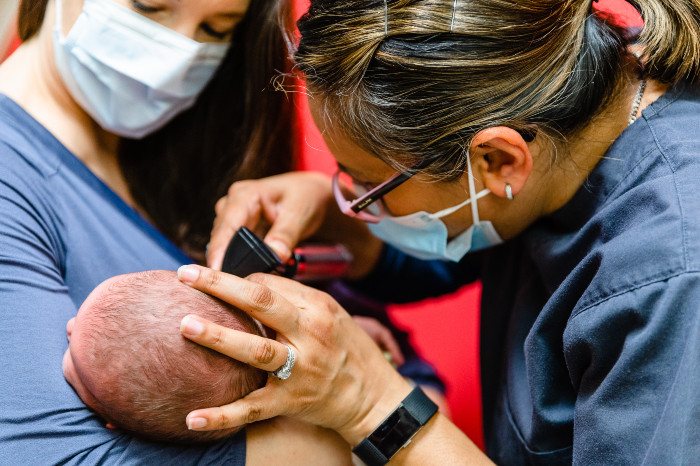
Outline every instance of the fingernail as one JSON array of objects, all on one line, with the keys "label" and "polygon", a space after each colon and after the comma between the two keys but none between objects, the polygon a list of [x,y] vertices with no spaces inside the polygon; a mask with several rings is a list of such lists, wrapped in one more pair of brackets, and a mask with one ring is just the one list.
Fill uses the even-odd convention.
[{"label": "fingernail", "polygon": [[185,316],[181,322],[181,333],[191,336],[197,336],[201,335],[204,331],[204,325],[200,322],[189,316]]},{"label": "fingernail", "polygon": [[291,252],[287,246],[287,245],[282,242],[278,240],[271,240],[267,245],[274,250],[274,251],[281,259],[286,260],[291,256]]},{"label": "fingernail", "polygon": [[205,418],[197,417],[193,417],[195,418],[190,418],[188,421],[188,428],[189,430],[200,429],[205,428],[207,424],[207,420]]},{"label": "fingernail", "polygon": [[178,278],[182,281],[186,283],[194,283],[198,278],[200,273],[198,268],[188,265],[184,265],[186,266],[181,266],[178,270]]}]

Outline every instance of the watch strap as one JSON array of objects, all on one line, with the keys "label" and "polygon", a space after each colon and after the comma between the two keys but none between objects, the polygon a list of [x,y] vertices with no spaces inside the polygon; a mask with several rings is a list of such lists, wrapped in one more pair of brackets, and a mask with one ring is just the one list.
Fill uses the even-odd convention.
[{"label": "watch strap", "polygon": [[353,451],[357,456],[369,466],[378,466],[385,465],[395,453],[408,444],[413,437],[438,411],[438,407],[419,387],[415,387],[412,391],[401,403],[394,412],[387,417],[374,432],[362,441]]},{"label": "watch strap", "polygon": [[408,396],[407,396],[402,403],[414,417],[422,426],[435,415],[438,410],[438,406],[426,395],[420,387],[416,386]]},{"label": "watch strap", "polygon": [[359,457],[367,466],[379,466],[384,465],[388,462],[390,458],[386,458],[382,452],[366,437],[358,446],[353,449],[353,453]]}]

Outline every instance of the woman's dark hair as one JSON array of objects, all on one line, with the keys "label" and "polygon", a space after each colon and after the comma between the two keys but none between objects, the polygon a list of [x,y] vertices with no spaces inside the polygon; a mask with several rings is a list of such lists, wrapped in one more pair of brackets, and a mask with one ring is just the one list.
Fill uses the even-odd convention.
[{"label": "woman's dark hair", "polygon": [[[454,179],[464,173],[470,142],[479,131],[492,126],[507,126],[526,133],[536,126],[538,134],[552,141],[563,140],[577,132],[605,108],[626,81],[628,65],[632,61],[625,33],[592,9],[592,0],[312,0],[308,13],[297,23],[302,36],[296,57],[298,67],[306,76],[308,90],[314,101],[325,106],[319,111],[358,145],[398,169],[432,160],[426,172],[442,179]],[[647,66],[640,74],[672,84],[682,79],[700,81],[700,0],[636,0],[647,23],[638,40],[646,48],[642,60]]]},{"label": "woman's dark hair", "polygon": [[[214,77],[192,108],[180,115],[161,130],[141,140],[121,140],[119,161],[133,197],[156,227],[196,260],[203,260],[214,217],[214,205],[226,192],[229,185],[238,180],[262,177],[289,171],[296,162],[296,145],[292,101],[285,93],[278,90],[280,77],[289,73],[291,66],[290,56],[293,19],[290,0],[253,0],[235,32],[230,51]],[[19,31],[21,40],[27,40],[37,33],[42,24],[48,0],[21,0],[19,14]]]},{"label": "woman's dark hair", "polygon": [[21,40],[26,41],[38,33],[43,23],[48,0],[21,0],[19,5],[18,16],[18,33]]}]

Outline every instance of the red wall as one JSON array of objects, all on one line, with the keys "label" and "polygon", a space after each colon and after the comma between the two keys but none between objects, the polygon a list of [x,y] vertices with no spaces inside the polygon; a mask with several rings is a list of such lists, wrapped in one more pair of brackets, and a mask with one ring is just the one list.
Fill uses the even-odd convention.
[{"label": "red wall", "polygon": [[[0,63],[12,54],[20,44],[19,38],[17,37],[16,26],[15,24],[11,25],[6,32],[11,36],[10,42],[7,50],[1,50],[4,47],[0,46],[0,62]],[[0,44],[5,44],[5,37],[0,36]]]}]

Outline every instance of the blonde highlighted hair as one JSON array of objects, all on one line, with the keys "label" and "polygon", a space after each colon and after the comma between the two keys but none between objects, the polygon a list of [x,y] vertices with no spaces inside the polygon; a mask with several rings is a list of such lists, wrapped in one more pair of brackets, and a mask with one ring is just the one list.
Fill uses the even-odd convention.
[{"label": "blonde highlighted hair", "polygon": [[[590,0],[373,0],[312,0],[308,13],[298,23],[302,38],[296,56],[298,67],[305,75],[311,99],[322,104],[333,124],[361,147],[399,169],[427,160],[433,161],[424,171],[446,180],[463,174],[467,158],[464,148],[478,131],[493,126],[510,126],[527,136],[536,127],[538,134],[561,138],[572,135],[605,108],[624,81],[631,58],[627,50],[628,38],[624,32],[592,9]],[[647,23],[638,39],[646,50],[640,75],[669,83],[687,80],[696,84],[700,77],[700,0],[639,0],[635,2]]]}]

